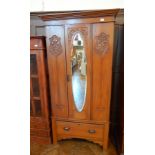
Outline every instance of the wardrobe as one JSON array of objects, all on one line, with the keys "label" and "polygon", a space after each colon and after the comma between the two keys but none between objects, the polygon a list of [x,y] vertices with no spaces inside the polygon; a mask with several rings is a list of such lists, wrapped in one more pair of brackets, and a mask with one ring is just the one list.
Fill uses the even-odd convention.
[{"label": "wardrobe", "polygon": [[51,103],[51,107],[50,111],[51,115],[51,124],[53,139],[53,143],[58,143],[56,142],[63,139],[78,138],[85,139],[101,145],[106,150],[108,146],[109,133],[110,119],[109,121],[110,108],[112,77],[113,46],[115,17],[119,10],[117,8],[112,10],[82,11],[58,12],[46,12],[40,15],[40,18],[45,21],[46,39],[47,54],[48,64],[49,82]]}]

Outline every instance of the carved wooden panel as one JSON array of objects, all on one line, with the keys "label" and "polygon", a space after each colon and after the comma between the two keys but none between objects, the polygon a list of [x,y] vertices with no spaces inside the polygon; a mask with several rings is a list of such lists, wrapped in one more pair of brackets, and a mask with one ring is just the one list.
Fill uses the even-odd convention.
[{"label": "carved wooden panel", "polygon": [[62,53],[62,47],[61,42],[61,38],[56,35],[54,35],[50,38],[48,39],[50,40],[49,51],[50,53],[56,56]]},{"label": "carved wooden panel", "polygon": [[102,54],[107,52],[109,47],[109,35],[103,32],[101,33],[97,36],[96,36],[95,40],[96,38],[96,51],[98,54]]},{"label": "carved wooden panel", "polygon": [[65,48],[65,39],[64,32],[65,34],[64,27],[65,26],[50,26],[46,27],[46,34],[48,50],[47,55],[48,60],[49,78],[49,85],[51,90],[50,94],[51,100],[51,107],[52,113],[51,111],[52,116],[56,117],[60,117],[64,118],[68,117],[68,104],[67,93],[66,68]]},{"label": "carved wooden panel", "polygon": [[111,92],[111,84],[112,66],[113,46],[113,33],[114,27],[113,23],[95,23],[97,24],[93,24],[93,55],[92,60],[93,58],[92,70],[93,74],[92,75],[92,80],[93,85],[92,92],[92,103],[96,103],[92,105],[92,119],[98,121],[102,121],[100,120],[107,122],[109,121],[109,111]]},{"label": "carved wooden panel", "polygon": [[86,44],[86,40],[88,33],[88,27],[71,27],[69,28],[68,29],[68,46],[69,44],[71,49],[72,47],[72,43],[71,43],[75,34],[80,33],[83,38]]},{"label": "carved wooden panel", "polygon": [[88,28],[86,27],[70,27],[72,28],[68,28],[68,39],[71,40],[73,35],[76,33],[81,33],[85,38],[88,34]]}]

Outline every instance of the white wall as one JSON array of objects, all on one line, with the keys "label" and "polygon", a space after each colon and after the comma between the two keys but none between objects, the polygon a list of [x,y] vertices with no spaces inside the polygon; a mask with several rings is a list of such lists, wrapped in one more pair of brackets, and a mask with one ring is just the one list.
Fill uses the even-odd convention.
[{"label": "white wall", "polygon": [[101,9],[105,9],[120,8],[124,8],[124,0],[30,0],[30,11],[57,11],[74,10],[86,10]]}]

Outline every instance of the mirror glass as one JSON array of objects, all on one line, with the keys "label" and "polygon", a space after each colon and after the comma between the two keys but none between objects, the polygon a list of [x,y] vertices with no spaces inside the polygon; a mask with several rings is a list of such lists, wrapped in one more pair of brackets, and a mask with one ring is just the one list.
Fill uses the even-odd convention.
[{"label": "mirror glass", "polygon": [[87,70],[86,72],[87,64],[86,55],[84,47],[84,41],[80,33],[77,33],[74,37],[72,43],[73,44],[71,54],[71,61],[72,79],[72,92],[74,100],[75,106],[78,112],[81,112],[83,109],[85,102],[86,95],[87,79]]}]

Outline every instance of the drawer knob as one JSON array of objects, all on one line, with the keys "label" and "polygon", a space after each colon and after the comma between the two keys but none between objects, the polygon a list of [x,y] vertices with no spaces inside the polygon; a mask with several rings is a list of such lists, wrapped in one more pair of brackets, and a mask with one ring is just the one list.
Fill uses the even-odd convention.
[{"label": "drawer knob", "polygon": [[36,44],[33,46],[38,47],[38,45]]},{"label": "drawer knob", "polygon": [[71,129],[68,127],[64,127],[65,132],[66,131],[69,131]]},{"label": "drawer knob", "polygon": [[92,134],[96,133],[96,130],[88,130],[89,133]]}]

